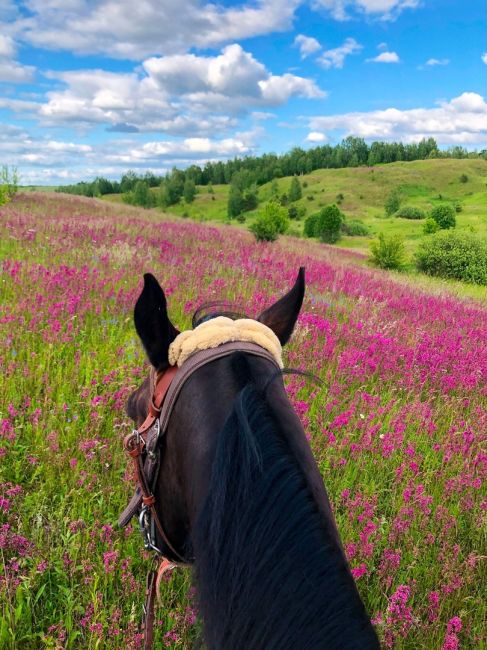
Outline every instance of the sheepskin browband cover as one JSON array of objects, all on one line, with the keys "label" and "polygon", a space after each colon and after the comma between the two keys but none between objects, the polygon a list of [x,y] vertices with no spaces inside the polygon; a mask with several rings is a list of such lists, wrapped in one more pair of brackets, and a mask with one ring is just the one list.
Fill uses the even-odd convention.
[{"label": "sheepskin browband cover", "polygon": [[219,316],[201,324],[193,330],[188,330],[179,334],[169,347],[169,363],[180,367],[193,353],[203,350],[217,347],[228,342],[244,341],[254,343],[267,350],[275,359],[280,368],[283,368],[282,355],[282,347],[279,340],[272,330],[265,325],[253,319],[243,319],[233,320],[227,317]]}]

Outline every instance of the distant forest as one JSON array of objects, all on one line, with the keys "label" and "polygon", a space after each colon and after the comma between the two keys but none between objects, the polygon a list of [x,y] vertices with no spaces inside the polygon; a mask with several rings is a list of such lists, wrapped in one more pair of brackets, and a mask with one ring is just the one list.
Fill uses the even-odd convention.
[{"label": "distant forest", "polygon": [[139,175],[133,171],[129,171],[123,175],[119,182],[100,177],[91,182],[82,182],[71,185],[61,186],[55,191],[94,197],[109,194],[126,194],[130,198],[130,193],[143,192],[150,187],[159,187],[163,196],[162,205],[172,205],[183,196],[190,202],[194,196],[196,186],[210,186],[214,184],[234,184],[243,189],[253,186],[259,186],[278,178],[306,174],[319,169],[357,167],[404,161],[424,160],[430,158],[487,158],[487,150],[471,152],[460,146],[453,146],[446,150],[440,150],[434,138],[423,139],[418,143],[405,144],[401,143],[374,142],[369,145],[361,138],[350,136],[335,146],[328,145],[318,146],[307,150],[297,147],[282,155],[277,155],[272,153],[259,156],[248,156],[227,161],[208,162],[202,167],[194,164],[182,170],[175,168],[170,172],[162,176],[149,172]]}]

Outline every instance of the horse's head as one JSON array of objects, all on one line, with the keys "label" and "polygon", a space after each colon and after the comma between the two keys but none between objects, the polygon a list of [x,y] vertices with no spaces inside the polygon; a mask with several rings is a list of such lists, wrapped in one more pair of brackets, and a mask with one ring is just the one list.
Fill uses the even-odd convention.
[{"label": "horse's head", "polygon": [[[169,318],[164,292],[152,274],[144,275],[144,286],[134,311],[135,326],[151,364],[150,374],[128,400],[127,411],[142,432],[148,410],[154,412],[153,389],[174,373],[159,419],[163,436],[158,440],[159,457],[146,447],[148,464],[159,469],[146,493],[154,492],[145,499],[162,524],[152,531],[155,546],[171,559],[194,560],[199,605],[205,626],[205,641],[209,650],[235,649],[270,650],[293,648],[378,648],[377,640],[362,604],[344,556],[322,480],[300,422],[287,398],[279,367],[281,346],[287,344],[296,323],[305,292],[304,268],[300,269],[292,290],[260,314],[255,321],[221,322],[230,328],[247,326],[277,345],[278,354],[262,353],[262,338],[247,345],[219,343],[220,351],[228,344],[229,353],[205,355],[196,344],[177,372],[170,367],[186,336],[197,342],[203,327],[216,336],[219,321],[201,324],[190,334],[180,334]],[[138,464],[141,452],[126,445]],[[140,434],[128,438],[140,445]]]},{"label": "horse's head", "polygon": [[[162,443],[163,451],[156,496],[161,518],[168,530],[168,535],[179,549],[189,549],[192,523],[205,496],[211,470],[217,436],[230,412],[237,394],[247,380],[241,373],[248,374],[260,388],[276,373],[276,368],[270,361],[248,355],[244,372],[231,356],[216,360],[197,370],[186,382],[176,402]],[[155,277],[145,273],[143,289],[134,308],[134,323],[151,365],[150,371],[138,389],[131,394],[127,403],[127,413],[137,426],[145,420],[152,395],[155,377],[166,371],[170,365],[168,355],[169,347],[179,333],[169,318],[165,294]],[[305,269],[301,268],[292,289],[255,319],[270,328],[278,338],[281,345],[285,345],[291,336],[299,314],[305,291]],[[274,391],[279,402],[287,402],[281,381],[269,389]]]}]

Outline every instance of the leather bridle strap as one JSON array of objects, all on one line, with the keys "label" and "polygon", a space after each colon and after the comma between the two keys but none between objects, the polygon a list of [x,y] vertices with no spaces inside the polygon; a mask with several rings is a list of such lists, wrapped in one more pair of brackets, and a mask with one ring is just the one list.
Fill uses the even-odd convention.
[{"label": "leather bridle strap", "polygon": [[[135,476],[140,489],[140,494],[136,493],[119,520],[121,525],[125,525],[142,505],[149,509],[160,536],[167,547],[183,566],[188,566],[188,562],[174,548],[164,530],[155,507],[155,498],[151,489],[152,476],[148,476],[144,470],[144,455],[155,454],[159,436],[165,434],[173,408],[184,384],[195,371],[210,362],[236,352],[246,353],[269,360],[280,370],[279,366],[271,353],[254,343],[237,341],[222,344],[216,348],[203,350],[193,354],[180,368],[170,366],[163,374],[157,375],[147,417],[141,425],[124,439],[124,448],[133,460]],[[154,637],[154,611],[155,601],[163,574],[179,564],[163,557],[157,571],[151,569],[147,577],[146,594],[142,627],[144,640],[144,650],[151,650]],[[158,428],[153,431],[150,439],[150,430],[153,426]]]}]

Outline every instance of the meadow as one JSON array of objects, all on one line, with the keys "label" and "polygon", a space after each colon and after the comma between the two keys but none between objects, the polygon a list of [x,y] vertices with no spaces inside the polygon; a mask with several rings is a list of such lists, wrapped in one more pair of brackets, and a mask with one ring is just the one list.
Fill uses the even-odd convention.
[{"label": "meadow", "polygon": [[[121,441],[131,426],[123,410],[128,395],[146,374],[147,364],[133,328],[132,312],[144,272],[153,271],[168,295],[170,316],[179,328],[189,328],[192,313],[201,302],[223,298],[245,306],[252,317],[292,286],[299,265],[306,266],[308,288],[303,310],[285,357],[289,367],[310,371],[323,379],[320,386],[300,376],[286,378],[287,392],[303,422],[326,485],[353,573],[385,648],[461,650],[486,647],[485,496],[487,417],[487,306],[475,300],[459,298],[435,286],[434,293],[382,271],[366,268],[361,253],[285,238],[274,244],[257,244],[245,230],[161,217],[160,213],[76,197],[29,192],[0,209],[0,304],[2,380],[0,403],[0,553],[3,571],[0,580],[0,648],[9,650],[54,649],[140,648],[138,626],[149,559],[135,525],[120,531],[115,524],[134,487]],[[157,610],[157,647],[189,648],[200,630],[188,573],[178,569],[163,586],[164,607]]]},{"label": "meadow", "polygon": [[[339,203],[340,208],[349,219],[359,219],[366,224],[370,232],[368,237],[343,237],[338,246],[367,251],[371,240],[382,232],[387,235],[398,234],[404,237],[408,251],[412,252],[423,235],[423,220],[411,220],[385,216],[384,206],[387,196],[393,188],[400,193],[403,205],[412,205],[428,212],[437,205],[443,203],[460,203],[462,210],[457,216],[457,228],[471,230],[487,238],[487,161],[482,159],[432,159],[350,168],[317,170],[299,177],[302,187],[302,198],[293,205],[305,211],[305,215],[309,215],[332,203]],[[213,185],[211,193],[206,186],[199,186],[194,202],[188,205],[183,201],[168,208],[167,212],[201,221],[226,221],[229,185]],[[262,206],[272,198],[272,182],[259,187],[259,209],[245,213],[245,227],[252,223]],[[288,193],[291,181],[291,177],[277,179],[278,195]],[[292,221],[290,233],[294,235],[302,235],[304,219]],[[103,199],[114,202],[121,202],[121,195],[106,195]]]}]

